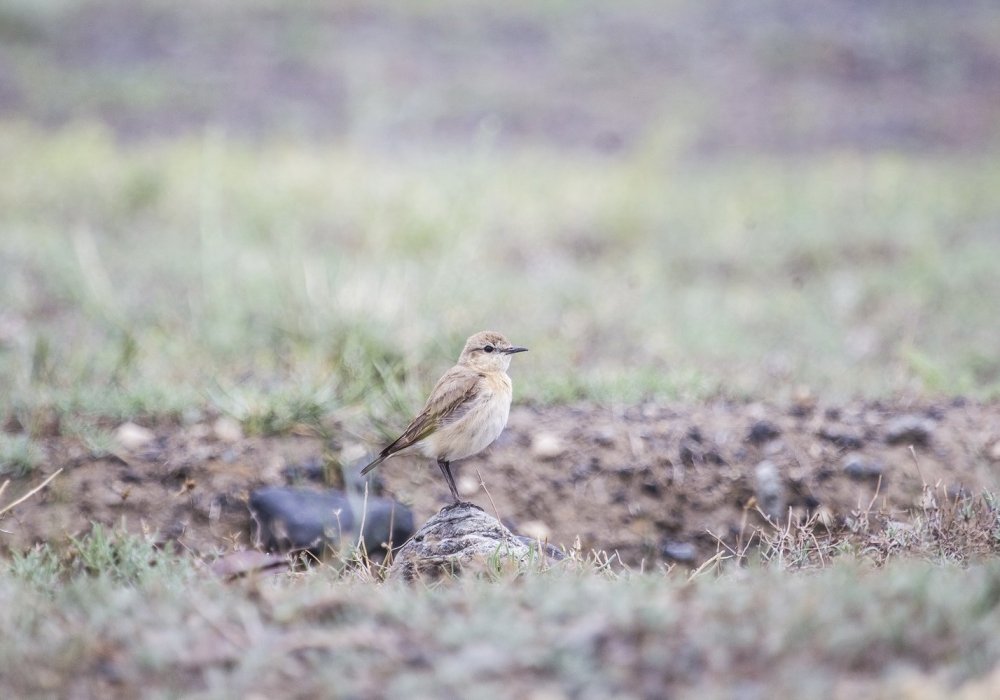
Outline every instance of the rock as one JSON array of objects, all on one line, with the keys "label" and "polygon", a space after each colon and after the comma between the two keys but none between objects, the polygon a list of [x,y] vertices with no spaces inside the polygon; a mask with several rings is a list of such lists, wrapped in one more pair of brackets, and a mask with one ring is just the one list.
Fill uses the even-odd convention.
[{"label": "rock", "polygon": [[118,444],[126,451],[135,451],[147,445],[155,439],[155,434],[150,430],[132,422],[127,422],[120,425],[114,432],[114,437]]},{"label": "rock", "polygon": [[726,463],[719,451],[713,446],[704,444],[704,439],[698,428],[692,428],[681,441],[678,450],[678,457],[682,464],[689,466],[708,463],[722,465]]},{"label": "rock", "polygon": [[925,446],[929,444],[935,427],[933,421],[917,415],[903,415],[889,422],[885,429],[885,438],[886,442],[893,445],[900,444],[906,444],[916,446]]},{"label": "rock", "polygon": [[545,541],[549,540],[551,536],[551,530],[544,522],[537,520],[531,520],[523,523],[518,529],[525,535],[534,540]]},{"label": "rock", "polygon": [[781,431],[776,424],[767,420],[759,420],[754,422],[749,431],[747,436],[746,441],[756,445],[761,445],[774,439],[780,435]]},{"label": "rock", "polygon": [[461,496],[470,496],[478,492],[481,487],[481,483],[480,479],[470,474],[462,474],[456,480],[456,486]]},{"label": "rock", "polygon": [[864,444],[863,436],[859,432],[850,430],[839,426],[832,426],[824,425],[818,432],[818,436],[825,440],[831,442],[839,448],[847,450],[856,450],[861,448]]},{"label": "rock", "polygon": [[444,507],[421,527],[418,531],[396,554],[388,575],[389,580],[433,580],[463,572],[497,573],[508,565],[518,566],[530,560],[532,547],[514,535],[496,519],[474,504],[462,502]]},{"label": "rock", "polygon": [[615,443],[615,431],[610,428],[605,427],[596,429],[591,433],[591,438],[595,444],[604,447],[612,447]]},{"label": "rock", "polygon": [[532,453],[535,458],[542,460],[552,460],[557,458],[565,453],[565,447],[561,438],[555,434],[549,433],[537,433],[532,441]]},{"label": "rock", "polygon": [[685,564],[693,564],[697,558],[697,550],[695,546],[688,542],[668,541],[661,546],[661,552],[664,558]]},{"label": "rock", "polygon": [[214,422],[212,430],[216,439],[223,443],[232,444],[238,442],[243,439],[244,435],[240,422],[229,416],[221,416]]},{"label": "rock", "polygon": [[755,492],[757,501],[762,511],[770,518],[775,521],[781,521],[785,515],[786,505],[784,485],[778,467],[769,460],[764,460],[758,464],[755,470]]},{"label": "rock", "polygon": [[869,459],[860,455],[849,455],[844,459],[843,466],[843,471],[851,478],[857,480],[876,480],[884,473],[884,466],[880,461]]},{"label": "rock", "polygon": [[[258,525],[256,541],[268,551],[285,551],[304,548],[318,555],[328,546],[337,548],[345,537],[351,544],[356,541],[359,522],[355,517],[352,502],[343,492],[332,490],[321,491],[284,487],[268,487],[254,491],[250,497],[250,509]],[[412,512],[406,507],[390,499],[369,497],[364,521],[363,542],[370,557],[386,553],[386,543],[396,549],[412,535],[414,528]],[[360,506],[364,499],[357,499]]]},{"label": "rock", "polygon": [[996,462],[1000,462],[1000,440],[997,440],[988,451],[988,456],[990,460]]}]

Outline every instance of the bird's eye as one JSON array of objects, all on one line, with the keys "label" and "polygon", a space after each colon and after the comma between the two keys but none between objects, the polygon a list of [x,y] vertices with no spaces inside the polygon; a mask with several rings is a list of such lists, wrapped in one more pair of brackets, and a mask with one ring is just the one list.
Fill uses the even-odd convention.
[{"label": "bird's eye", "polygon": [[483,349],[484,351],[488,353],[492,353],[495,349],[493,345],[486,345]]}]

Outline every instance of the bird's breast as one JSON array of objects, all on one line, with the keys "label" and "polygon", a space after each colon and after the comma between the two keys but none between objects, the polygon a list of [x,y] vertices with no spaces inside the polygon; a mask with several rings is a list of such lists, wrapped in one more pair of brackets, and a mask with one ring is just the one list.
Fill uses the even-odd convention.
[{"label": "bird's breast", "polygon": [[483,384],[475,403],[461,419],[434,433],[428,439],[426,452],[430,455],[449,460],[460,459],[474,454],[484,449],[499,437],[507,422],[512,398],[512,387],[509,377],[503,372],[484,375],[481,380]]}]

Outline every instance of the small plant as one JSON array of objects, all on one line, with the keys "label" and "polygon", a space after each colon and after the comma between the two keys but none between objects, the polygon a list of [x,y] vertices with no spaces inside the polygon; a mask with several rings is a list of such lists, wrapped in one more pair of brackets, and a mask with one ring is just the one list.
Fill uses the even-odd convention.
[{"label": "small plant", "polygon": [[24,581],[33,587],[41,590],[50,589],[58,583],[63,571],[62,563],[58,555],[49,545],[39,545],[24,553],[14,552],[7,566],[9,573],[14,577]]},{"label": "small plant", "polygon": [[6,434],[0,434],[0,475],[9,475],[19,479],[27,475],[40,465],[44,458],[44,454],[42,448],[28,436],[24,435],[11,436]]},{"label": "small plant", "polygon": [[109,529],[99,524],[94,524],[90,532],[79,538],[71,538],[71,546],[66,553],[64,564],[68,571],[95,576],[104,576],[121,583],[134,584],[142,583],[155,573],[163,556],[148,535],[133,535],[123,528]]}]

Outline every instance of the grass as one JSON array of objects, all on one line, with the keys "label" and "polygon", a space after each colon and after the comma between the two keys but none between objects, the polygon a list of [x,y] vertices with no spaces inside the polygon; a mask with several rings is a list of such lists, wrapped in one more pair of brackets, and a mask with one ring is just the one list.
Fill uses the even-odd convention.
[{"label": "grass", "polygon": [[10,435],[0,432],[0,476],[8,475],[17,478],[23,477],[31,473],[42,463],[44,456],[41,446],[34,441],[29,436],[21,435]]},{"label": "grass", "polygon": [[841,554],[821,567],[796,564],[770,556],[688,576],[677,570],[619,574],[580,560],[548,569],[534,567],[517,577],[464,579],[437,586],[374,585],[359,569],[320,566],[308,572],[224,584],[186,558],[159,551],[147,539],[98,528],[61,551],[47,544],[4,563],[0,575],[0,665],[7,670],[0,679],[3,695],[142,693],[152,696],[236,697],[248,692],[322,694],[350,697],[389,694],[519,697],[545,690],[588,697],[641,696],[682,690],[710,698],[742,691],[829,695],[849,687],[898,693],[917,682],[942,690],[978,680],[1000,659],[994,630],[1000,619],[1000,567],[990,559],[961,566],[931,558],[894,556],[883,563],[840,546]]},{"label": "grass", "polygon": [[741,163],[689,163],[670,151],[608,161],[536,151],[486,154],[469,163],[443,152],[399,162],[340,148],[280,142],[251,146],[214,136],[138,146],[119,146],[101,129],[74,127],[55,134],[8,122],[0,125],[0,149],[6,162],[32,164],[26,177],[0,183],[0,203],[7,212],[0,258],[7,335],[0,349],[0,386],[13,413],[30,417],[39,411],[112,417],[175,416],[207,407],[232,413],[260,433],[353,407],[395,417],[410,411],[472,330],[496,326],[533,350],[515,365],[518,400],[541,402],[756,395],[789,396],[802,386],[835,397],[900,393],[998,395],[1000,368],[988,350],[1000,343],[989,299],[1000,294],[990,261],[999,251],[992,230],[1000,211],[991,193],[1000,183],[995,158],[842,154],[804,163],[761,157]]},{"label": "grass", "polygon": [[[515,364],[518,400],[548,403],[727,396],[786,398],[807,389],[833,397],[897,394],[1000,396],[994,299],[1000,291],[991,263],[998,253],[997,134],[978,76],[1000,31],[995,11],[976,3],[902,16],[884,7],[862,10],[856,24],[880,30],[856,35],[839,31],[838,16],[792,17],[775,1],[736,17],[724,5],[680,3],[668,9],[637,0],[616,6],[517,3],[498,15],[492,5],[431,3],[413,9],[373,2],[365,13],[350,5],[221,3],[210,12],[189,4],[86,0],[38,6],[12,1],[0,7],[0,55],[9,66],[10,107],[0,118],[0,156],[18,176],[0,180],[0,300],[0,410],[33,427],[51,423],[52,414],[80,419],[179,418],[204,410],[231,412],[253,432],[285,431],[302,420],[358,411],[396,423],[412,410],[470,332],[499,328],[534,351]],[[753,84],[755,96],[736,111],[722,98],[734,84]],[[413,66],[413,86],[395,85],[399,65]],[[450,37],[445,44],[427,40],[427,31]],[[955,124],[955,111],[980,117]]]}]

